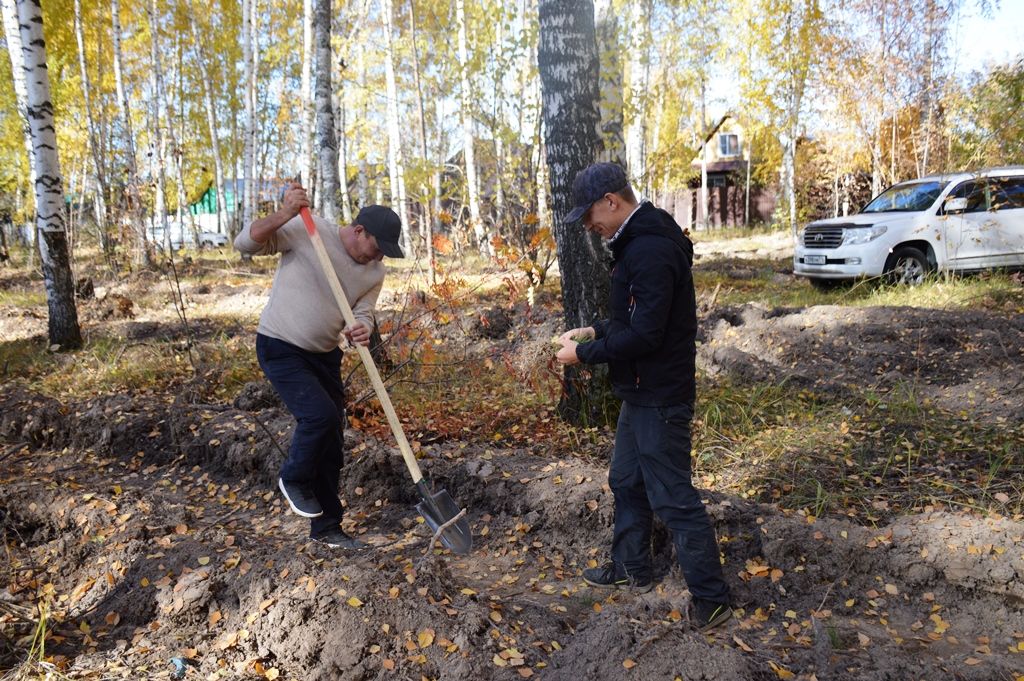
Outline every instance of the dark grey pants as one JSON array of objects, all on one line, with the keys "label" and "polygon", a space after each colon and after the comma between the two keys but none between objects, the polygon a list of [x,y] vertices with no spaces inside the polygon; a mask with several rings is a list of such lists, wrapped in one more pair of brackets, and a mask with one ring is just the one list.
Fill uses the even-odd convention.
[{"label": "dark grey pants", "polygon": [[723,578],[716,536],[702,501],[691,480],[691,434],[692,406],[684,404],[662,407],[644,407],[623,403],[618,421],[614,453],[610,464],[609,483],[615,499],[612,558],[626,569],[627,573],[639,579],[649,579],[651,575],[651,535],[653,514],[657,513],[672,535],[679,563],[692,596],[717,602],[729,602],[729,590]]}]

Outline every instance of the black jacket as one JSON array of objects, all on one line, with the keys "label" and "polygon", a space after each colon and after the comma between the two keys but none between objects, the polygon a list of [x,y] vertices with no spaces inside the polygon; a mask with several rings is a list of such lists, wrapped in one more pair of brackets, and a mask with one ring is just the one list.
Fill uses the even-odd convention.
[{"label": "black jacket", "polygon": [[633,215],[622,234],[610,244],[613,255],[610,298],[610,319],[594,323],[596,340],[577,346],[577,355],[582,362],[592,364],[607,362],[614,394],[627,403],[643,406],[664,406],[683,403],[693,405],[695,398],[695,339],[697,327],[695,294],[692,275],[693,246],[670,214],[645,202]]}]

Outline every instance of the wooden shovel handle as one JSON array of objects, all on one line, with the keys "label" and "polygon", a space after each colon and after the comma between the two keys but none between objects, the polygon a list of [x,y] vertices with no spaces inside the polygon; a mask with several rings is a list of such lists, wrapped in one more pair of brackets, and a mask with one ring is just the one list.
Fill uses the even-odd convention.
[{"label": "wooden shovel handle", "polygon": [[[367,346],[357,344],[356,349],[369,377],[375,392],[385,412],[388,421],[401,453],[415,484],[423,480],[423,475],[413,452],[408,442],[379,372]],[[353,328],[357,323],[325,248],[308,208],[302,207],[300,214],[313,244],[318,260],[336,301],[349,328]]]}]

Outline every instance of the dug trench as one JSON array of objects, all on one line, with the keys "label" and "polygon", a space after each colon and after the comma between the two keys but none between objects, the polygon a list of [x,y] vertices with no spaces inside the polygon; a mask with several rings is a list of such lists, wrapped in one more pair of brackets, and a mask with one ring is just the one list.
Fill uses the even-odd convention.
[{"label": "dug trench", "polygon": [[7,638],[0,670],[22,665],[43,607],[48,614],[47,656],[67,678],[475,679],[860,679],[1014,679],[1024,664],[1024,524],[1000,517],[936,511],[902,516],[877,528],[813,517],[714,493],[707,495],[737,611],[731,624],[704,635],[688,622],[688,596],[664,529],[654,532],[658,587],[646,595],[595,591],[581,580],[582,568],[604,560],[613,506],[602,459],[589,453],[527,451],[448,441],[422,451],[425,472],[467,508],[476,543],[470,556],[453,556],[436,544],[413,509],[416,498],[399,455],[387,444],[354,430],[346,430],[347,460],[340,491],[348,510],[344,526],[374,546],[367,552],[343,555],[307,541],[306,521],[286,512],[273,484],[291,429],[291,418],[256,384],[229,405],[196,405],[175,396],[106,397],[68,405],[16,387],[0,398],[2,520],[7,550],[0,614]]}]

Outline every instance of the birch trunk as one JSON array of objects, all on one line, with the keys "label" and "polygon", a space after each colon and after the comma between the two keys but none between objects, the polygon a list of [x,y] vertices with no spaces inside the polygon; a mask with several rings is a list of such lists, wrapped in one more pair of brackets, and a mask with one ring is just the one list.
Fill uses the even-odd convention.
[{"label": "birch trunk", "polygon": [[387,103],[388,150],[389,179],[392,205],[397,202],[397,211],[404,227],[402,231],[403,250],[414,258],[410,237],[411,230],[405,184],[404,156],[401,143],[401,136],[398,106],[398,96],[396,80],[393,30],[393,4],[391,0],[382,0],[382,11],[384,18],[384,31],[385,71]]},{"label": "birch trunk", "polygon": [[302,61],[300,103],[300,133],[301,137],[300,154],[300,170],[301,182],[315,196],[315,185],[312,178],[313,162],[314,113],[312,96],[313,42],[313,0],[303,0],[303,24]]},{"label": "birch trunk", "polygon": [[205,59],[194,10],[191,0],[189,0],[188,10],[195,57],[200,69],[208,132],[211,142],[211,149],[214,161],[216,194],[217,200],[217,227],[219,233],[227,233],[227,204],[225,192],[224,166],[221,152],[219,136],[217,130],[217,113],[211,85],[211,76],[209,72],[209,65]]},{"label": "birch trunk", "polygon": [[314,0],[314,21],[316,60],[315,69],[315,93],[317,144],[319,155],[318,169],[322,179],[323,216],[332,221],[337,221],[340,215],[339,204],[339,185],[337,143],[334,131],[331,78],[332,74],[331,39],[331,0]]},{"label": "birch trunk", "polygon": [[90,156],[93,163],[97,185],[95,196],[98,210],[96,211],[101,247],[105,254],[110,255],[110,242],[107,227],[107,198],[109,194],[105,156],[97,130],[97,126],[92,105],[90,80],[88,72],[81,12],[81,0],[74,0],[74,26],[79,59],[80,78],[86,117],[87,134]]},{"label": "birch trunk", "polygon": [[[426,121],[423,91],[421,79],[416,23],[415,0],[409,0],[410,37],[412,49],[414,85],[416,93],[417,137],[420,157],[426,165],[429,161],[429,155],[426,139]],[[430,204],[430,193],[425,180],[421,187],[422,200],[421,205],[421,214],[419,224],[419,236],[427,253],[427,261],[431,274],[431,282],[433,280],[432,225],[433,217]]]},{"label": "birch trunk", "polygon": [[159,55],[157,11],[156,0],[149,0],[147,11],[151,29],[151,39],[150,44],[152,68],[152,90],[150,100],[150,123],[152,139],[153,158],[156,164],[156,177],[153,222],[155,226],[162,227],[165,245],[170,252],[171,246],[171,235],[168,225],[166,211],[166,198],[165,194],[166,182],[165,138],[161,126],[161,112],[165,107],[163,101],[163,81]]},{"label": "birch trunk", "polygon": [[[12,70],[12,76],[18,111],[21,119],[22,131],[22,139],[26,155],[29,179],[29,192],[35,192],[36,178],[33,160],[33,150],[31,128],[28,116],[28,96],[27,92],[25,64],[23,55],[16,0],[2,0],[3,21]],[[32,234],[30,223],[26,221],[25,227],[27,233]]]},{"label": "birch trunk", "polygon": [[460,76],[460,96],[465,172],[470,218],[470,227],[481,253],[491,254],[491,245],[486,237],[481,218],[479,190],[474,148],[475,144],[473,106],[473,98],[469,73],[467,22],[464,0],[456,0],[456,16],[458,35],[458,56]]},{"label": "birch trunk", "polygon": [[71,271],[66,229],[65,203],[54,122],[43,28],[43,18],[39,0],[17,0],[17,15],[22,48],[27,100],[26,111],[30,127],[33,151],[32,161],[36,171],[35,193],[38,242],[48,306],[48,335],[50,344],[64,350],[81,348],[82,340],[74,297],[74,284]]},{"label": "birch trunk", "polygon": [[600,76],[600,124],[602,147],[598,158],[602,161],[626,165],[626,145],[624,133],[623,68],[619,43],[620,35],[618,12],[613,6],[612,0],[599,0],[595,2],[596,20],[596,36],[598,48]]},{"label": "birch trunk", "polygon": [[242,24],[244,91],[244,135],[242,164],[243,180],[242,205],[242,221],[241,228],[245,228],[254,220],[255,158],[255,144],[256,126],[255,122],[256,72],[255,66],[256,34],[253,24],[254,8],[257,0],[242,0]]},{"label": "birch trunk", "polygon": [[634,187],[643,191],[648,183],[646,160],[646,120],[648,96],[650,85],[649,51],[651,42],[650,30],[651,0],[634,0],[631,6],[630,29],[630,44],[628,66],[629,82],[628,119],[626,123],[626,147],[628,172]]},{"label": "birch trunk", "polygon": [[[565,323],[567,328],[588,326],[596,319],[606,317],[609,281],[606,252],[600,241],[577,224],[568,225],[562,222],[573,206],[571,186],[577,173],[594,161],[600,143],[597,132],[599,71],[592,0],[539,0],[540,31],[538,50],[538,62],[543,91],[543,113],[555,238],[557,243]],[[606,373],[592,369],[588,374],[577,366],[565,367],[565,389],[558,408],[562,417],[576,424],[607,423],[614,415],[613,401],[607,387]]]}]

